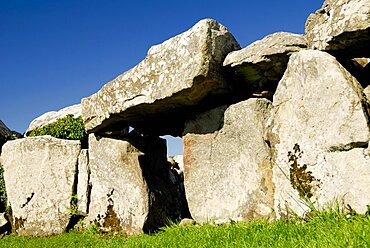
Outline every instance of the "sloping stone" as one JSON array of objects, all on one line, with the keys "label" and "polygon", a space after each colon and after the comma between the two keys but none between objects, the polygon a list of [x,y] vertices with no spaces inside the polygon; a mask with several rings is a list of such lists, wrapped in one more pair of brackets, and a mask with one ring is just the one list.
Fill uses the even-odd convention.
[{"label": "sloping stone", "polygon": [[96,222],[102,228],[108,230],[123,230],[129,235],[137,233],[153,231],[167,224],[168,221],[177,219],[181,217],[181,198],[177,194],[175,187],[170,179],[170,168],[167,163],[165,139],[153,138],[130,135],[124,140],[102,137],[94,134],[90,134],[89,139],[89,164],[91,172],[90,177],[91,187],[91,201],[88,216],[86,220],[87,223]]},{"label": "sloping stone", "polygon": [[8,138],[12,136],[12,132],[0,119],[0,153],[1,155],[1,150],[4,143],[8,140],[10,139]]},{"label": "sloping stone", "polygon": [[306,48],[306,41],[303,35],[294,34],[286,32],[279,32],[269,35],[260,40],[256,41],[247,47],[240,50],[229,53],[225,59],[223,65],[232,67],[237,75],[240,75],[247,84],[251,84],[254,88],[254,93],[258,92],[267,91],[274,92],[278,82],[284,74],[290,55],[294,52],[296,52]]},{"label": "sloping stone", "polygon": [[5,144],[1,155],[1,162],[4,167],[4,177],[6,185],[8,200],[12,207],[13,223],[13,228],[18,234],[23,235],[42,236],[62,233],[66,228],[69,222],[70,216],[70,196],[74,193],[75,181],[78,159],[81,148],[80,142],[57,139],[50,136],[41,136],[10,141]]},{"label": "sloping stone", "polygon": [[12,131],[0,120],[0,137],[2,137],[12,135]]},{"label": "sloping stone", "polygon": [[306,35],[309,48],[323,50],[343,56],[352,58],[357,57],[370,57],[368,46],[370,42],[370,1],[366,0],[326,0],[321,8],[309,16],[306,23]]},{"label": "sloping stone", "polygon": [[[284,216],[289,209],[300,215],[304,215],[308,208],[306,203],[308,199],[318,206],[322,206],[330,202],[343,200],[346,204],[350,204],[355,210],[364,213],[366,206],[365,202],[370,202],[370,176],[369,158],[365,149],[368,145],[369,138],[368,115],[365,108],[367,102],[362,93],[362,88],[357,80],[337,62],[334,57],[324,52],[319,51],[307,50],[292,55],[285,73],[277,88],[274,98],[272,115],[269,122],[269,131],[267,137],[273,151],[273,181],[275,185],[275,210],[279,218]],[[301,170],[294,168],[294,161]],[[296,178],[300,178],[299,184]]]},{"label": "sloping stone", "polygon": [[210,221],[221,222],[249,220],[262,217],[271,216],[273,204],[273,190],[269,149],[263,138],[264,132],[264,125],[270,114],[271,102],[265,99],[257,99],[253,98],[234,105],[220,107],[206,112],[187,122],[185,126],[185,134],[183,137],[184,149],[185,187],[190,213],[197,222],[202,223]]},{"label": "sloping stone", "polygon": [[[161,130],[167,134],[177,132],[173,130],[177,128],[182,130],[183,108],[187,108],[198,104],[207,97],[218,96],[230,91],[230,86],[226,82],[222,68],[222,62],[229,52],[240,48],[237,42],[224,26],[211,19],[206,19],[199,22],[189,30],[166,41],[161,44],[151,47],[145,59],[136,66],[105,85],[96,93],[82,100],[82,114],[87,130],[93,132],[117,125],[121,126],[128,123],[135,127],[142,126],[146,128],[150,127],[155,131]],[[151,122],[150,126],[145,124]]]},{"label": "sloping stone", "polygon": [[81,116],[81,107],[80,103],[75,105],[69,106],[58,111],[52,111],[45,113],[42,115],[33,120],[30,124],[25,133],[26,135],[33,130],[37,128],[40,128],[48,124],[50,124],[56,121],[57,119],[62,118],[70,114],[71,114],[76,118],[80,116]]}]

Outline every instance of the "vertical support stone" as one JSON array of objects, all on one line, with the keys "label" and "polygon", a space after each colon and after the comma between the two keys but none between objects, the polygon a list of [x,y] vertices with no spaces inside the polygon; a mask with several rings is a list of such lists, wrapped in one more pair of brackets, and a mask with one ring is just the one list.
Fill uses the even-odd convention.
[{"label": "vertical support stone", "polygon": [[265,123],[270,114],[271,102],[265,99],[250,99],[234,105],[220,107],[203,113],[188,121],[185,125],[185,135],[183,136],[184,148],[185,189],[191,215],[198,222],[223,222],[247,220],[268,216],[272,213],[273,201],[273,190],[269,148],[263,139]]}]

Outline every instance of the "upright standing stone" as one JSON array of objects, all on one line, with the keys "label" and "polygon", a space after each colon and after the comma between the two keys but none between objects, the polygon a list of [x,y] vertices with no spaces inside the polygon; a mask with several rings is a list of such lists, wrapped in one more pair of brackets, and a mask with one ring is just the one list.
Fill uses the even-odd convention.
[{"label": "upright standing stone", "polygon": [[130,235],[135,233],[148,232],[156,229],[167,224],[169,220],[174,220],[181,217],[181,200],[175,191],[170,178],[170,168],[167,163],[166,152],[166,145],[164,140],[157,138],[146,138],[139,136],[129,136],[124,140],[102,137],[94,134],[90,134],[89,139],[89,164],[91,172],[90,176],[91,190],[91,201],[88,214],[87,223],[97,222],[100,227],[107,230],[123,230]]},{"label": "upright standing stone", "polygon": [[105,85],[100,91],[82,100],[82,115],[88,131],[95,132],[110,126],[129,123],[133,126],[142,126],[149,128],[146,124],[150,122],[151,129],[158,132],[171,133],[175,132],[182,124],[184,108],[198,105],[206,97],[216,97],[230,92],[231,87],[226,81],[222,68],[222,62],[229,52],[240,48],[235,39],[224,26],[211,19],[206,19],[199,22],[189,30],[166,41],[161,44],[151,47],[145,59],[136,66]]},{"label": "upright standing stone", "polygon": [[75,181],[79,155],[81,150],[81,146],[79,141],[73,141],[57,139],[50,136],[41,136],[10,141],[5,144],[1,155],[1,163],[4,167],[4,177],[6,185],[8,200],[12,208],[13,224],[13,228],[18,234],[23,235],[41,236],[59,234],[65,231],[70,219],[71,196],[76,185]]},{"label": "upright standing stone", "polygon": [[185,186],[187,199],[192,217],[198,222],[206,222],[211,221],[222,222],[248,220],[268,216],[272,213],[273,201],[273,190],[269,149],[263,139],[265,123],[270,115],[271,102],[265,99],[250,99],[234,105],[221,107],[202,113],[194,119],[187,122],[185,126],[185,135],[183,136],[184,150]]},{"label": "upright standing stone", "polygon": [[370,159],[366,150],[369,140],[368,114],[366,112],[366,100],[363,96],[361,87],[357,80],[337,62],[334,57],[324,52],[307,50],[292,55],[288,64],[288,68],[278,86],[273,103],[274,107],[269,126],[268,138],[273,151],[273,181],[275,185],[275,210],[280,217],[286,214],[289,208],[301,216],[308,210],[306,201],[311,201],[317,206],[323,206],[334,201],[343,201],[361,214],[365,212],[370,201]]}]

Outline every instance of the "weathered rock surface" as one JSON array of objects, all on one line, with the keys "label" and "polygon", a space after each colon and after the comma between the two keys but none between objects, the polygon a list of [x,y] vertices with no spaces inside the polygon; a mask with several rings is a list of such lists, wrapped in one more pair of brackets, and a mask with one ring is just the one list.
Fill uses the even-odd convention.
[{"label": "weathered rock surface", "polygon": [[[269,122],[269,131],[267,137],[273,151],[273,180],[275,187],[275,210],[279,218],[286,214],[287,207],[302,216],[308,209],[302,199],[306,196],[317,205],[323,206],[327,203],[342,199],[354,209],[363,214],[366,210],[366,205],[370,200],[369,188],[370,184],[370,160],[366,150],[369,140],[368,116],[365,109],[366,101],[362,93],[362,88],[356,79],[338,63],[334,57],[324,52],[308,50],[296,53],[291,56],[287,69],[277,88],[274,98],[272,115]],[[294,168],[292,161],[301,169]],[[290,151],[290,155],[290,162],[288,156]],[[305,185],[302,189],[301,185]]]},{"label": "weathered rock surface", "polygon": [[81,116],[81,104],[77,104],[75,105],[69,106],[58,111],[52,111],[45,113],[42,115],[33,120],[30,124],[25,133],[26,135],[31,131],[37,128],[40,128],[48,124],[50,124],[56,121],[57,119],[62,118],[70,114],[74,115],[75,118]]},{"label": "weathered rock surface", "polygon": [[258,93],[264,91],[274,92],[278,82],[284,74],[290,55],[307,47],[305,37],[302,35],[294,34],[286,32],[279,32],[267,36],[264,38],[255,42],[243,49],[229,53],[225,59],[223,66],[231,66],[234,70],[237,76],[241,76],[246,83],[251,85],[254,89],[254,93]]},{"label": "weathered rock surface", "polygon": [[366,0],[326,0],[321,8],[309,16],[306,23],[306,35],[309,48],[329,51],[333,53],[352,58],[357,57],[370,57],[368,46],[370,42],[370,1]]},{"label": "weathered rock surface", "polygon": [[41,136],[10,141],[5,144],[1,155],[1,163],[4,167],[4,177],[6,185],[8,200],[12,207],[13,223],[13,229],[19,234],[40,236],[58,234],[64,232],[70,220],[70,197],[74,192],[76,173],[81,146],[79,141],[70,141],[58,139],[48,136]]},{"label": "weathered rock surface", "polygon": [[183,136],[184,150],[185,184],[187,198],[191,215],[199,223],[211,221],[220,222],[247,220],[271,215],[273,204],[273,190],[269,149],[263,138],[265,123],[270,114],[271,102],[265,99],[257,99],[253,98],[230,106],[220,107],[206,112],[187,122],[185,126],[185,135]]},{"label": "weathered rock surface", "polygon": [[90,134],[89,139],[89,159],[91,191],[91,201],[88,216],[86,223],[97,222],[103,229],[112,230],[123,230],[130,235],[136,233],[153,231],[162,226],[168,224],[168,221],[181,218],[181,198],[186,196],[179,196],[170,178],[170,168],[167,163],[165,140],[139,136],[133,137],[127,136],[125,141],[110,138],[100,137],[94,134]]},{"label": "weathered rock surface", "polygon": [[[222,70],[222,62],[229,52],[240,48],[237,42],[224,26],[211,19],[206,19],[199,22],[189,30],[166,41],[161,44],[151,47],[145,59],[136,66],[105,85],[101,90],[89,97],[82,100],[82,114],[87,130],[91,132],[96,132],[108,127],[111,129],[116,125],[122,126],[128,123],[134,127],[142,127],[151,128],[155,133],[176,134],[181,134],[185,108],[197,105],[206,98],[211,97],[217,98],[221,95],[229,92],[231,86],[227,83]],[[147,125],[148,121],[152,124]]]}]

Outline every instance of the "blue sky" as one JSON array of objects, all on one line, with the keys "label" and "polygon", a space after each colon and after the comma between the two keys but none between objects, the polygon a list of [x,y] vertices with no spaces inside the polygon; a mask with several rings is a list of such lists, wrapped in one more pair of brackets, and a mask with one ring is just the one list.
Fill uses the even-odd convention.
[{"label": "blue sky", "polygon": [[[227,27],[243,47],[274,32],[283,31],[303,33],[306,19],[308,15],[321,7],[323,0],[270,0],[248,1],[244,0],[228,1],[210,0],[164,1],[72,0],[0,0],[0,119],[11,129],[22,133],[33,119],[48,111],[57,110],[73,104],[79,103],[81,98],[88,96],[97,91],[107,82],[134,66],[144,58],[148,49],[153,45],[160,43],[188,29],[198,21],[205,18],[213,18]],[[171,139],[169,143],[169,154],[182,153],[179,139]]]}]

